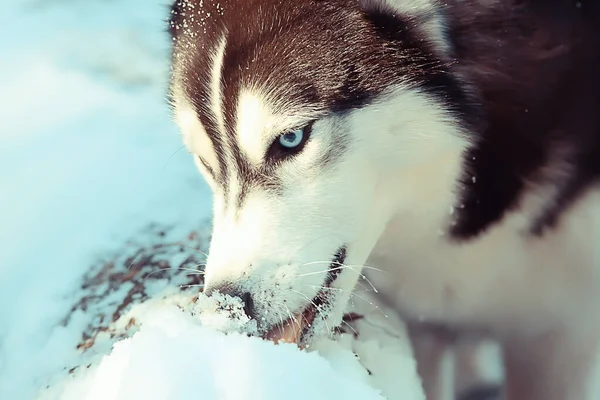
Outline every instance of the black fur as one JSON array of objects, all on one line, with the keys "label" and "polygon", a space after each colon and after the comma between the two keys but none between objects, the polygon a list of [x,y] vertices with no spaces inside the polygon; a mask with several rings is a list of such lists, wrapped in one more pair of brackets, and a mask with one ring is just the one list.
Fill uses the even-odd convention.
[{"label": "black fur", "polygon": [[347,250],[345,246],[339,248],[335,254],[333,259],[331,263],[326,277],[324,286],[328,288],[337,278],[341,272],[347,255]]},{"label": "black fur", "polygon": [[[170,25],[174,41],[173,58],[188,95],[193,102],[219,156],[221,168],[227,168],[221,154],[225,145],[235,154],[236,169],[243,179],[243,189],[239,204],[251,185],[269,185],[276,191],[278,182],[263,177],[269,176],[268,166],[258,170],[245,160],[233,140],[237,99],[242,84],[266,85],[287,102],[315,106],[324,114],[341,114],[371,103],[389,87],[405,81],[433,95],[459,118],[474,144],[465,155],[457,220],[450,230],[454,238],[464,241],[475,237],[503,218],[506,212],[518,206],[525,191],[533,185],[549,183],[556,186],[557,192],[531,223],[531,232],[538,235],[560,222],[560,216],[587,190],[598,183],[600,175],[600,31],[600,5],[595,1],[547,0],[455,0],[440,2],[440,13],[445,17],[450,53],[442,54],[433,44],[420,24],[432,15],[400,15],[382,5],[382,0],[294,0],[180,0],[174,5]],[[207,102],[211,63],[209,54],[226,28],[228,33],[222,76],[226,132],[219,132]],[[226,171],[214,171],[224,178]]]}]

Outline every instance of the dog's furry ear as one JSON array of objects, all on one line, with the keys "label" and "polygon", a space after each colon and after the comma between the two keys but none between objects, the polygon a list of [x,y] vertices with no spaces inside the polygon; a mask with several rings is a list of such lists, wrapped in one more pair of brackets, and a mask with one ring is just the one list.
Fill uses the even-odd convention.
[{"label": "dog's furry ear", "polygon": [[448,55],[449,50],[449,46],[446,33],[445,23],[440,3],[436,0],[357,0],[360,7],[366,14],[380,14],[399,19],[410,24],[412,28],[419,32],[426,40],[430,41],[439,52],[440,56]]}]

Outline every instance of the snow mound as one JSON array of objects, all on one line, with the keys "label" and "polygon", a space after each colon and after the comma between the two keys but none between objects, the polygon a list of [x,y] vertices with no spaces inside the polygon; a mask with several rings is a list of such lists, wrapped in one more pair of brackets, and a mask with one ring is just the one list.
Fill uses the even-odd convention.
[{"label": "snow mound", "polygon": [[[237,333],[227,335],[199,324],[192,318],[173,308],[156,313],[141,329],[136,335],[115,345],[112,354],[104,359],[84,390],[68,393],[65,399],[184,399],[319,399],[344,398],[383,399],[376,390],[365,384],[359,365],[345,370],[345,374],[336,371],[327,361],[316,353],[301,352],[293,345],[275,345],[260,339]],[[351,376],[348,371],[357,372]]]},{"label": "snow mound", "polygon": [[358,320],[351,323],[351,333],[339,333],[333,338],[324,338],[312,345],[310,351],[301,350],[294,344],[276,344],[253,336],[257,325],[244,314],[241,301],[223,296],[206,297],[200,294],[197,301],[184,309],[171,304],[157,307],[150,313],[145,313],[140,329],[130,338],[117,342],[110,354],[103,357],[99,364],[74,375],[62,389],[45,393],[44,399],[83,400],[156,399],[185,400],[189,399],[220,400],[254,399],[259,400],[379,399],[425,400],[420,381],[417,377],[410,347],[405,339],[403,325],[393,326],[400,322],[381,317],[385,312],[371,306],[369,312],[358,315],[354,305],[349,306]]}]

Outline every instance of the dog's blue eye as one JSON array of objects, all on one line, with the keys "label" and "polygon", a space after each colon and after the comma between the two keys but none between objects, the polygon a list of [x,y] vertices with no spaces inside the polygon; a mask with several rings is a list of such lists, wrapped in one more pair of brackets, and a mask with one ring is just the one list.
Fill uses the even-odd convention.
[{"label": "dog's blue eye", "polygon": [[312,132],[312,128],[314,121],[312,121],[300,128],[290,130],[275,137],[271,145],[265,155],[265,161],[276,164],[288,157],[292,157],[300,153],[310,139],[310,136]]},{"label": "dog's blue eye", "polygon": [[286,148],[294,148],[298,146],[302,143],[304,136],[304,129],[298,129],[281,135],[279,139],[279,143]]}]

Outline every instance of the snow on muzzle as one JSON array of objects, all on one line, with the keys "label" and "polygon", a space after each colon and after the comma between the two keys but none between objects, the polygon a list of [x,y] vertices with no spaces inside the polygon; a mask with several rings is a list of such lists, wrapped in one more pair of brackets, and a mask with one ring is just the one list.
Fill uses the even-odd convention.
[{"label": "snow on muzzle", "polygon": [[336,252],[327,272],[323,287],[306,307],[304,311],[294,316],[286,321],[282,324],[275,325],[265,336],[265,338],[275,342],[294,343],[301,347],[307,346],[311,338],[314,334],[314,322],[317,317],[326,320],[328,310],[335,301],[335,295],[334,291],[328,290],[341,272],[346,258],[347,251],[345,246],[341,246]]},{"label": "snow on muzzle", "polygon": [[[329,310],[335,301],[336,291],[328,290],[338,277],[342,271],[344,263],[346,259],[347,251],[346,246],[342,246],[336,252],[329,266],[321,289],[317,294],[306,306],[303,310],[282,323],[266,328],[263,337],[276,343],[280,342],[291,343],[295,343],[304,348],[315,333],[315,321],[318,317],[323,320],[327,319]],[[222,294],[240,298],[244,304],[244,310],[247,316],[259,322],[260,316],[256,314],[251,293],[239,290],[237,285],[226,284],[221,286],[207,288],[204,295],[211,296],[213,292],[218,292]]]}]

